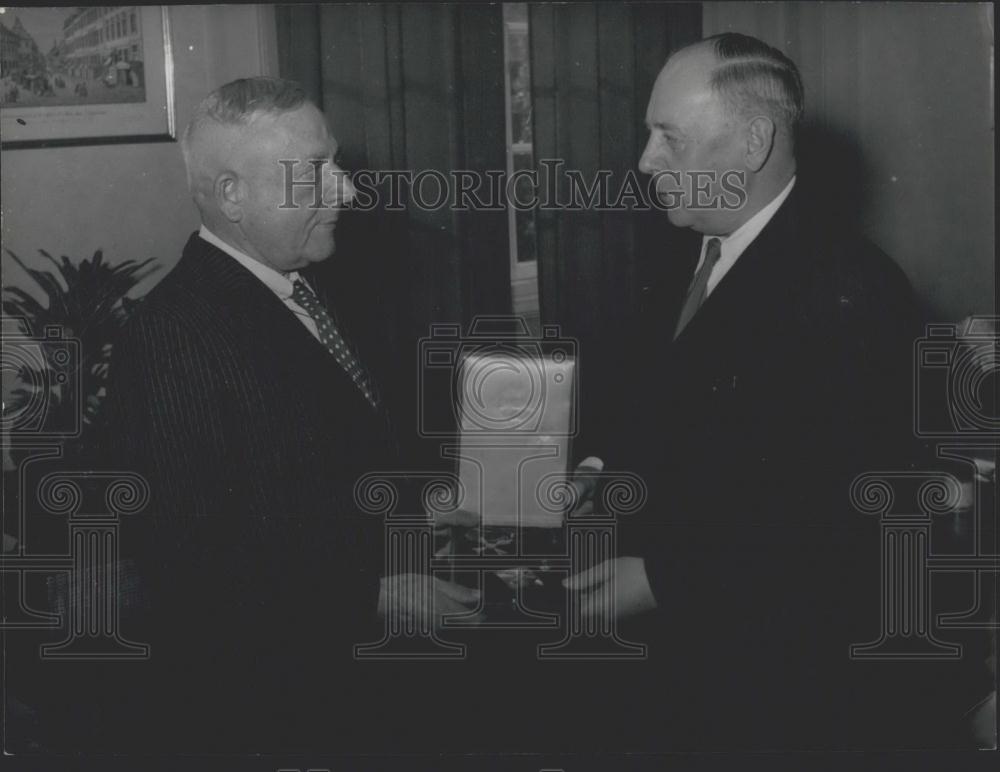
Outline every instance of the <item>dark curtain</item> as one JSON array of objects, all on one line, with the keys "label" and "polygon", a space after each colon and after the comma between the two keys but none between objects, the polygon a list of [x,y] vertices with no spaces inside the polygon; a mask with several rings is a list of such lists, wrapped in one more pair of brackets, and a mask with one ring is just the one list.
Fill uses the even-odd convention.
[{"label": "dark curtain", "polygon": [[[579,170],[591,180],[600,168],[612,172],[610,189],[615,192],[629,170],[635,170],[648,136],[644,124],[646,106],[655,78],[671,52],[701,37],[701,4],[579,3],[531,5],[533,96],[535,112],[536,157],[563,160],[567,169]],[[571,334],[591,335],[597,327],[633,319],[646,276],[639,247],[652,238],[649,219],[629,213],[590,211],[578,212],[540,212],[539,225],[542,319],[562,323]],[[561,200],[569,198],[563,183]],[[653,213],[656,219],[666,219],[662,213]]]},{"label": "dark curtain", "polygon": [[[500,5],[415,4],[304,5],[277,7],[281,76],[301,81],[314,101],[324,109],[341,149],[343,165],[350,171],[433,170],[447,174],[456,169],[479,171],[505,168],[502,11]],[[439,455],[434,447],[421,448],[417,439],[415,406],[419,340],[428,335],[431,323],[469,323],[475,314],[511,312],[506,212],[456,212],[448,204],[433,212],[415,207],[403,185],[402,211],[389,211],[383,205],[370,212],[352,212],[340,221],[337,255],[324,266],[340,314],[351,318],[360,344],[378,360],[371,365],[389,399],[398,432],[422,461],[432,462]],[[426,198],[433,198],[438,187],[432,179],[424,189]]]},{"label": "dark curtain", "polygon": [[[505,162],[502,19],[499,6],[439,4],[347,4],[326,6],[290,6],[277,8],[281,74],[300,81],[328,116],[348,169],[435,171],[503,169]],[[472,313],[508,312],[510,303],[505,217],[502,212],[471,213],[453,212],[446,206],[436,211],[419,210],[404,198],[405,212],[393,226],[404,230],[407,250],[408,322],[424,329],[430,321],[467,321]]]}]

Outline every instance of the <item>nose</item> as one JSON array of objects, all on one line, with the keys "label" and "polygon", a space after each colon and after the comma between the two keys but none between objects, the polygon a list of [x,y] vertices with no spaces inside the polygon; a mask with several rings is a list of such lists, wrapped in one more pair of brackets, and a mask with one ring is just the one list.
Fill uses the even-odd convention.
[{"label": "nose", "polygon": [[357,191],[350,180],[347,172],[334,164],[331,168],[331,174],[332,182],[327,187],[328,193],[326,197],[326,205],[332,207],[343,207],[350,203],[355,197]]},{"label": "nose", "polygon": [[643,174],[651,175],[660,170],[660,165],[657,163],[655,155],[654,138],[652,133],[639,160],[639,169]]}]

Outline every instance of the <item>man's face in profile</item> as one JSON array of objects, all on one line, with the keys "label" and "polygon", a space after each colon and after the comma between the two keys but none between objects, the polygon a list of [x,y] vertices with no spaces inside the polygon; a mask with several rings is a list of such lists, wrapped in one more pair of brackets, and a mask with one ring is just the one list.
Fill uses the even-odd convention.
[{"label": "man's face in profile", "polygon": [[[707,46],[696,46],[680,52],[669,60],[656,80],[646,112],[646,123],[651,134],[638,166],[644,174],[658,175],[657,192],[672,224],[712,235],[726,235],[729,231],[734,212],[716,208],[724,192],[720,186],[723,173],[731,171],[745,171],[745,142],[741,142],[741,133],[721,98],[710,88],[709,77],[717,63],[714,52]],[[690,172],[715,172],[714,181],[704,175],[698,183],[704,190],[696,193]],[[735,197],[730,193],[725,197],[731,202]]]},{"label": "man's face in profile", "polygon": [[[247,186],[243,226],[246,237],[265,262],[277,270],[287,272],[327,258],[333,254],[335,247],[335,230],[340,208],[354,196],[354,189],[334,161],[338,146],[330,133],[323,115],[314,105],[305,104],[295,110],[275,115],[262,115],[256,119],[241,153],[243,157],[243,177]],[[308,183],[317,178],[321,180],[320,194],[316,193],[311,184],[294,185],[289,201],[287,176]],[[278,161],[296,161],[289,170]],[[325,161],[317,167],[310,161]]]}]

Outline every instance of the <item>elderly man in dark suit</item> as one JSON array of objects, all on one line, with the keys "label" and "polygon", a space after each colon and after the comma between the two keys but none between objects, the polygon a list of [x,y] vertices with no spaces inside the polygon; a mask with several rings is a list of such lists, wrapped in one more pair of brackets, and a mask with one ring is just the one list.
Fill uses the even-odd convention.
[{"label": "elderly man in dark suit", "polygon": [[241,750],[305,749],[311,741],[354,749],[363,726],[365,696],[377,708],[372,674],[357,671],[352,646],[379,639],[377,611],[419,618],[467,608],[477,593],[424,575],[383,576],[382,522],[359,512],[353,497],[354,482],[366,472],[391,469],[398,463],[378,387],[310,269],[333,254],[338,216],[355,191],[335,162],[338,147],[323,116],[294,82],[252,77],[223,85],[199,105],[181,141],[190,185],[203,225],[190,238],[177,267],[146,297],[114,350],[108,407],[118,465],[145,473],[153,490],[149,511],[124,537],[149,596],[150,617],[140,629],[152,646],[152,661],[136,675],[154,678],[158,723],[172,750]]},{"label": "elderly man in dark suit", "polygon": [[[651,490],[645,514],[621,525],[621,557],[568,579],[571,589],[588,594],[590,613],[633,619],[651,643],[650,663],[621,700],[641,702],[644,685],[652,685],[650,726],[662,747],[827,748],[938,742],[960,715],[932,710],[947,702],[941,693],[929,701],[925,692],[948,681],[954,664],[851,662],[849,644],[871,640],[879,618],[878,530],[850,508],[850,481],[859,472],[911,465],[910,352],[920,329],[916,305],[902,271],[873,245],[826,218],[798,181],[794,136],[803,111],[803,88],[795,63],[757,39],[724,33],[673,54],[657,78],[646,113],[649,137],[639,169],[657,177],[657,189],[672,224],[694,231],[686,291],[661,286],[657,311],[623,365],[624,402],[640,411],[623,419],[630,432],[608,463],[642,472]],[[744,195],[733,195],[733,172],[742,179]]]}]

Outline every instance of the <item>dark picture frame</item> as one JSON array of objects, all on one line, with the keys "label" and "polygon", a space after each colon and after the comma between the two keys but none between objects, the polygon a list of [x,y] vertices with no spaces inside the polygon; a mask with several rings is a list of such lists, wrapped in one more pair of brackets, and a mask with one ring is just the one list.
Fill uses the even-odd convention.
[{"label": "dark picture frame", "polygon": [[[46,52],[25,37],[25,27],[10,31],[4,18],[6,43],[18,32],[36,50],[27,54],[27,63],[6,61],[3,75],[3,100],[0,104],[0,150],[175,141],[176,137],[173,60],[168,6],[122,6],[105,11],[131,23],[119,25],[117,40],[131,40],[131,61],[127,46],[104,41],[109,24],[99,33],[103,17],[87,18],[87,28],[71,32],[76,37],[90,33],[92,41],[83,41],[90,56],[80,57],[68,37],[53,42]],[[81,7],[77,9],[8,9],[19,14],[65,11],[68,29],[77,15],[102,13],[101,9]],[[20,90],[21,99],[10,100],[12,89]]]}]

